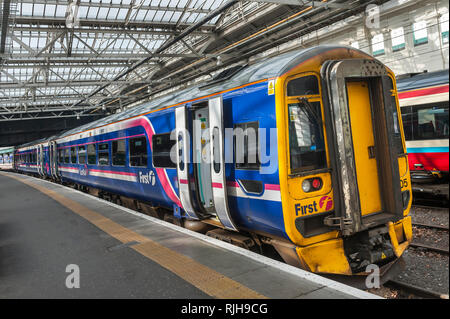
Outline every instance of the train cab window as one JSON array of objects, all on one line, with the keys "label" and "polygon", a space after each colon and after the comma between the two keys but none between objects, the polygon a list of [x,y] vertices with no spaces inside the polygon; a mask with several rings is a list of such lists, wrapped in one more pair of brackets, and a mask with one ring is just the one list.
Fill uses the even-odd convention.
[{"label": "train cab window", "polygon": [[154,167],[163,168],[176,168],[176,164],[171,158],[171,151],[176,141],[170,138],[170,133],[161,134],[153,135],[152,140],[153,149],[152,158]]},{"label": "train cab window", "polygon": [[393,138],[394,142],[394,147],[396,148],[397,154],[403,154],[405,153],[402,140],[400,128],[398,112],[397,111],[397,107],[396,96],[394,91],[394,87],[392,79],[389,77],[390,81],[389,85],[390,85],[389,89],[390,89],[392,93],[390,99],[390,104],[392,108],[392,114],[393,122],[394,134]]},{"label": "train cab window", "polygon": [[87,161],[89,165],[95,165],[97,160],[96,157],[96,148],[95,144],[89,144],[87,147]]},{"label": "train cab window", "polygon": [[300,172],[325,168],[327,164],[326,159],[321,106],[321,100],[318,77],[314,75],[306,75],[289,81],[287,85],[286,92],[287,96],[289,145],[289,152],[291,173],[296,173]]},{"label": "train cab window", "polygon": [[83,145],[78,147],[78,163],[81,164],[85,164],[86,162],[86,146]]},{"label": "train cab window", "polygon": [[320,94],[319,89],[318,78],[313,75],[309,75],[294,79],[289,82],[287,86],[287,96],[299,96],[312,95],[316,95]]},{"label": "train cab window", "polygon": [[326,157],[323,130],[321,110],[320,102],[311,102],[303,100],[298,103],[288,103],[289,129],[290,164],[292,173],[303,171],[319,169],[326,167]]},{"label": "train cab window", "polygon": [[112,165],[117,166],[125,166],[126,160],[126,149],[125,151],[126,145],[126,140],[124,139],[120,139],[122,140],[117,140],[112,142]]},{"label": "train cab window", "polygon": [[72,164],[76,164],[77,162],[77,156],[76,147],[71,147],[70,150],[70,154],[71,162]]},{"label": "train cab window", "polygon": [[69,147],[68,149],[67,147],[64,151],[64,163],[69,163],[70,161]]},{"label": "train cab window", "polygon": [[259,122],[249,122],[245,123],[239,123],[234,126],[234,145],[235,147],[234,152],[236,167],[238,169],[259,169],[260,165],[259,154],[259,135],[258,137]]},{"label": "train cab window", "polygon": [[98,144],[98,164],[104,166],[110,165],[109,164],[109,145],[108,143]]}]

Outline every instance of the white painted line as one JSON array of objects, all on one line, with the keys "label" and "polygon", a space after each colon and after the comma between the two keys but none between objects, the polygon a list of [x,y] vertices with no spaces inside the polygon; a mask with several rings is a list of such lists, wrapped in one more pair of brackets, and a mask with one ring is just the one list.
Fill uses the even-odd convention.
[{"label": "white painted line", "polygon": [[384,299],[384,298],[344,284],[321,276],[269,258],[250,251],[219,240],[175,225],[135,211],[107,201],[86,193],[81,192],[69,187],[31,176],[21,175],[27,178],[31,178],[51,184],[55,186],[63,187],[72,192],[83,195],[101,202],[113,207],[163,226],[201,240],[251,259],[263,264],[277,269],[298,277],[320,285],[325,286],[353,297],[361,299]]}]

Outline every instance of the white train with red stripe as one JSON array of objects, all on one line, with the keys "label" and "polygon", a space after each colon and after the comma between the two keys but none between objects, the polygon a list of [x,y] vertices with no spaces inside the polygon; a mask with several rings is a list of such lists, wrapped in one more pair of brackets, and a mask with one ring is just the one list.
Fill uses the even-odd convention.
[{"label": "white train with red stripe", "polygon": [[436,177],[448,176],[449,167],[449,75],[448,70],[426,73],[414,74],[402,76],[397,79],[398,95],[401,108],[405,137],[411,175],[415,181],[432,179]]}]

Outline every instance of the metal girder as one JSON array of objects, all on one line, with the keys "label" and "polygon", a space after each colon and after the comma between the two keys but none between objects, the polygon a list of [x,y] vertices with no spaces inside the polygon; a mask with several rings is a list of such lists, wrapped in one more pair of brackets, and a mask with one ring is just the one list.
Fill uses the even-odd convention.
[{"label": "metal girder", "polygon": [[254,0],[252,1],[271,3],[285,5],[293,5],[300,6],[305,7],[303,6],[309,7],[307,6],[318,7],[341,8],[345,8],[346,6],[345,4],[335,3],[329,3],[322,1],[313,1],[291,0]]},{"label": "metal girder", "polygon": [[0,3],[0,52],[1,54],[5,53],[6,37],[8,33],[9,20],[10,12],[10,0],[5,0]]},{"label": "metal girder", "polygon": [[91,117],[97,115],[103,115],[103,112],[85,114],[81,112],[49,112],[49,114],[43,114],[38,112],[36,113],[25,113],[6,115],[0,114],[0,122],[11,121],[33,120],[40,119],[50,119],[59,118],[80,117]]},{"label": "metal girder", "polygon": [[[101,54],[103,60],[122,58],[123,59],[140,59],[148,57],[149,53],[145,54],[145,53],[136,54],[130,53],[109,53],[105,52]],[[199,57],[196,53],[151,53],[153,58],[195,58]],[[37,52],[33,50],[31,54],[19,53],[13,55],[5,54],[0,54],[0,57],[5,58],[11,57],[15,59],[23,59],[25,60],[36,56]],[[38,56],[46,58],[67,58],[67,54],[61,53],[42,53]],[[73,58],[82,58],[89,59],[92,57],[97,57],[98,55],[94,54],[72,53],[70,57]],[[201,57],[214,57],[217,55],[211,54],[202,54]]]},{"label": "metal girder", "polygon": [[[82,27],[72,28],[73,32],[78,33],[101,34],[123,34],[124,30],[134,35],[138,34],[153,35],[173,35],[177,33],[172,30],[154,28],[134,27],[121,27],[118,25],[116,26],[97,28]],[[49,25],[34,25],[30,26],[24,25],[18,25],[14,27],[14,32],[56,32],[61,31],[64,26],[58,25],[59,26]],[[209,31],[202,30],[204,31],[196,31],[191,34],[193,35],[214,36],[214,34]]]},{"label": "metal girder", "polygon": [[[178,24],[170,22],[144,21],[129,21],[128,23],[124,20],[110,20],[92,19],[88,19],[79,19],[80,27],[105,28],[105,27],[114,28],[139,28],[143,29],[148,28],[160,28],[164,30],[170,30],[175,31],[179,28],[182,29],[190,27],[190,24],[182,23]],[[59,17],[51,17],[25,16],[17,16],[15,19],[15,23],[29,25],[44,25],[66,27],[66,19]],[[198,31],[211,32],[215,25],[205,25],[198,28]]]},{"label": "metal girder", "polygon": [[[80,2],[79,6],[105,8],[110,8],[127,9],[131,6],[129,4],[115,3],[109,3],[101,2],[103,3],[87,2]],[[142,10],[146,10],[178,12],[182,12],[187,9],[184,8],[168,6],[155,6],[141,5],[139,8]],[[68,5],[69,1],[57,0],[20,0],[21,3],[39,4],[54,5]],[[187,8],[188,12],[195,13],[209,13],[211,10],[192,8]]]},{"label": "metal girder", "polygon": [[[46,84],[42,82],[32,83],[25,83],[21,82],[17,83],[0,83],[0,89],[24,88],[59,87],[66,86],[69,84],[72,86],[90,86],[94,87],[106,84],[111,82],[109,81],[90,80],[88,81],[73,81],[69,82],[63,81],[52,81]],[[143,84],[160,83],[160,81],[151,81],[153,80],[145,81],[139,81],[117,80],[119,81],[114,81],[113,85],[120,85],[125,84],[129,85],[134,84]],[[169,82],[167,79],[165,82]]]}]

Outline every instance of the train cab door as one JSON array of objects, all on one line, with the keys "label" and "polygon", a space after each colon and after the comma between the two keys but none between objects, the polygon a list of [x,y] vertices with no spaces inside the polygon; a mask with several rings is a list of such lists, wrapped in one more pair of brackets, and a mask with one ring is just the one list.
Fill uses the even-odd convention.
[{"label": "train cab door", "polygon": [[340,219],[339,224],[344,234],[348,235],[386,222],[403,216],[402,201],[399,179],[398,151],[395,145],[395,119],[397,108],[392,101],[390,79],[384,66],[375,60],[360,60],[327,61],[323,66],[321,73],[328,92],[328,106],[325,110],[327,126],[327,136],[329,143],[331,168],[333,172],[333,187],[335,194],[335,210],[340,216],[329,219],[327,224],[331,226]]},{"label": "train cab door", "polygon": [[357,179],[362,216],[366,216],[370,214],[378,213],[382,211],[381,199],[378,169],[378,163],[375,152],[375,143],[374,130],[372,122],[372,114],[370,100],[369,85],[368,81],[360,80],[354,81],[347,81],[346,86],[347,90],[350,124],[353,135],[357,134],[358,138],[353,138],[353,145]]}]

